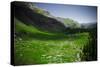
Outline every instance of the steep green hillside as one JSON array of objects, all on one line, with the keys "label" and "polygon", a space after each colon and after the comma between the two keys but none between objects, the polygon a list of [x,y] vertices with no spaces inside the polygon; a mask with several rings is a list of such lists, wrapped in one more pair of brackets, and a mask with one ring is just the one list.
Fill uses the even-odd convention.
[{"label": "steep green hillside", "polygon": [[[31,8],[27,6],[31,4],[26,4],[28,5],[22,3],[21,5],[19,4],[14,4],[15,7],[14,8],[15,12],[14,10],[15,16],[15,17],[24,23],[24,24],[31,25],[37,28],[38,29],[43,30],[41,31],[51,32],[55,32],[59,33],[64,31],[66,28],[64,24],[54,18],[50,17],[47,16],[42,13],[41,11],[45,12],[47,12],[40,9],[36,10],[38,9]],[[24,6],[26,5],[27,7]]]}]

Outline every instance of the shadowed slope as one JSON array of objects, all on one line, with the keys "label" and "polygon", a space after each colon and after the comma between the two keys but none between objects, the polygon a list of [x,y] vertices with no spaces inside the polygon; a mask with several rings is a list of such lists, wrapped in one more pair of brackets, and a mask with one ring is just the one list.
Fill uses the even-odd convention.
[{"label": "shadowed slope", "polygon": [[19,2],[15,2],[14,7],[14,9],[15,17],[21,21],[28,25],[32,25],[36,27],[41,30],[52,32],[61,32],[65,30],[66,28],[63,23],[60,22],[53,18],[48,17],[43,15],[36,12],[35,12],[34,8],[33,10],[29,8],[31,7],[27,6],[30,4],[26,4],[22,3],[21,5],[17,4],[15,4]]}]

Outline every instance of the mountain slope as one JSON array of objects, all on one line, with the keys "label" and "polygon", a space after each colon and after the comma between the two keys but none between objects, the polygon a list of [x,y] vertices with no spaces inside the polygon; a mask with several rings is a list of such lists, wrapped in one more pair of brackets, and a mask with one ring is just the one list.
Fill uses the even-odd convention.
[{"label": "mountain slope", "polygon": [[[65,25],[56,20],[56,19],[48,17],[44,15],[37,12],[35,12],[34,8],[33,10],[29,8],[31,7],[25,7],[23,3],[22,2],[21,6],[18,4],[14,4],[15,7],[14,8],[15,17],[21,21],[28,25],[32,25],[37,28],[44,31],[53,32],[60,32],[64,31],[66,27],[65,26]],[[28,5],[28,4],[27,3],[27,5]]]}]

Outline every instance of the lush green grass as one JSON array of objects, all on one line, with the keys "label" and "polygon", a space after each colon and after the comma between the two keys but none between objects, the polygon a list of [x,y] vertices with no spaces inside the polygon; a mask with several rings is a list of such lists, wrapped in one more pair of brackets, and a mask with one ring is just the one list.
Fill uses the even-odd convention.
[{"label": "lush green grass", "polygon": [[19,35],[15,35],[15,42],[14,46],[15,50],[14,49],[15,53],[15,63],[16,65],[23,64],[38,64],[55,63],[59,63],[72,62],[76,62],[81,61],[81,57],[83,53],[82,52],[83,47],[87,44],[88,40],[88,33],[84,33],[70,34],[57,34],[44,32],[40,31],[37,29],[31,26],[26,25],[15,19],[15,29],[18,34]]}]

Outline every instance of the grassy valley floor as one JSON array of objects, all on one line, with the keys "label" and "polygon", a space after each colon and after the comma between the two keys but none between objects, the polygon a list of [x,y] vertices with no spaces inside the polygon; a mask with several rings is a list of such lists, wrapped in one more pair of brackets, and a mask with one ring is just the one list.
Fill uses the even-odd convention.
[{"label": "grassy valley floor", "polygon": [[17,34],[15,36],[14,49],[15,49],[14,51],[15,55],[14,53],[15,62],[14,60],[15,65],[30,64],[41,64],[56,63],[60,63],[73,62],[77,62],[81,61],[81,57],[83,56],[83,52],[82,51],[85,45],[87,45],[88,41],[89,34],[85,32],[84,33],[68,34],[57,34],[42,32],[35,28],[31,26],[23,24],[22,22],[16,19],[15,20],[15,29]]}]

